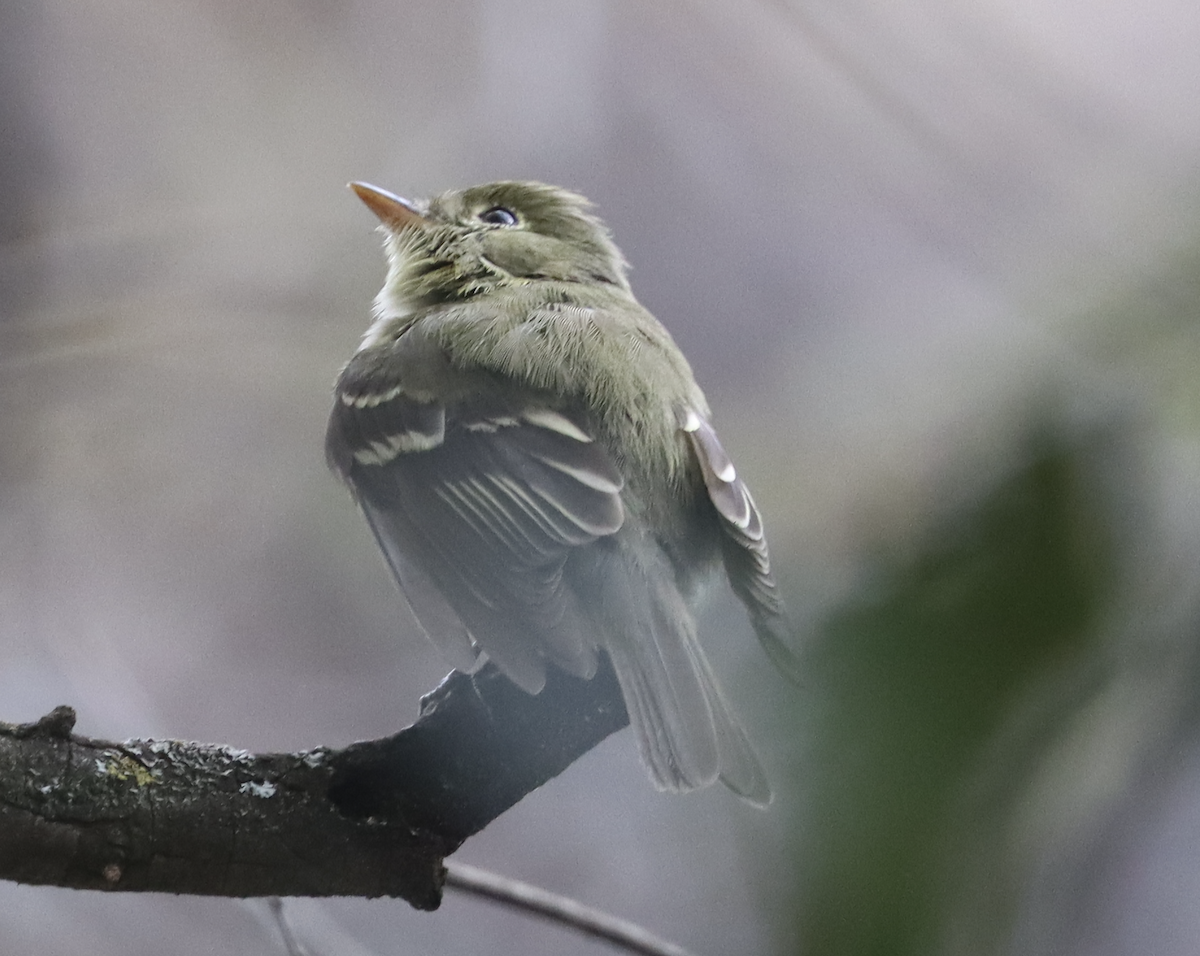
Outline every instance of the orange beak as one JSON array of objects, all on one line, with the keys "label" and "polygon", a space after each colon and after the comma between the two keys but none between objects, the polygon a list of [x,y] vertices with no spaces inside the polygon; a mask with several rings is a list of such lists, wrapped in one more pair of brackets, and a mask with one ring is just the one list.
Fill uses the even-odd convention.
[{"label": "orange beak", "polygon": [[361,182],[352,182],[347,184],[385,226],[396,231],[408,226],[425,227],[429,222],[414,207],[410,202],[396,195],[369,184]]}]

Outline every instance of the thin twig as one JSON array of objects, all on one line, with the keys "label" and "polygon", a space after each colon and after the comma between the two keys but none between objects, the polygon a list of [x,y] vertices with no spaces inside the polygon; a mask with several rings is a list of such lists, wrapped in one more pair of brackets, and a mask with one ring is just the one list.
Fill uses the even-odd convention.
[{"label": "thin twig", "polygon": [[445,886],[530,912],[573,929],[582,934],[604,940],[642,956],[694,956],[689,951],[673,943],[661,939],[634,923],[584,905],[567,897],[457,861],[447,861]]},{"label": "thin twig", "polygon": [[267,901],[268,907],[273,917],[282,939],[287,956],[313,956],[307,947],[303,946],[296,937],[284,911],[284,901],[279,897],[270,897]]}]

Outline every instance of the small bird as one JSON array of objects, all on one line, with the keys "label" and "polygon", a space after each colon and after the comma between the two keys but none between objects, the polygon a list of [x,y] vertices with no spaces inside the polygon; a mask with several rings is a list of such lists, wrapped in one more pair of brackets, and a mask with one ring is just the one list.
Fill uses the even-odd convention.
[{"label": "small bird", "polygon": [[470,671],[486,657],[531,695],[543,688],[548,665],[588,680],[596,673],[599,651],[608,654],[645,762],[658,789],[683,793],[719,780],[748,801],[765,807],[772,795],[760,763],[729,707],[698,641],[692,606],[720,564],[768,653],[787,674],[796,672],[758,510],[711,426],[709,408],[684,356],[661,324],[637,302],[626,279],[626,261],[583,196],[541,183],[504,181],[448,192],[414,203],[363,182],[349,185],[381,222],[389,268],[368,332],[337,380],[326,445],[330,465],[351,488],[420,626],[459,670]]}]

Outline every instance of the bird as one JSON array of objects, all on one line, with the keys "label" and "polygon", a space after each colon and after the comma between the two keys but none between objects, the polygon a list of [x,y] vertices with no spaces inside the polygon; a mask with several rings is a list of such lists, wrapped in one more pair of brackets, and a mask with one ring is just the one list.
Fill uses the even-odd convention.
[{"label": "bird", "polygon": [[719,781],[752,805],[767,806],[773,797],[765,772],[699,644],[695,614],[701,596],[722,568],[769,657],[791,678],[799,671],[758,508],[713,429],[711,411],[686,359],[662,324],[636,300],[627,277],[628,264],[588,200],[575,192],[538,182],[500,181],[411,201],[364,182],[349,185],[378,219],[387,258],[386,278],[361,344],[337,377],[326,439],[327,462],[349,487],[419,625],[455,668],[468,673],[488,659],[528,694],[540,692],[550,666],[589,680],[606,654],[616,675],[644,765],[658,790],[687,793]]}]

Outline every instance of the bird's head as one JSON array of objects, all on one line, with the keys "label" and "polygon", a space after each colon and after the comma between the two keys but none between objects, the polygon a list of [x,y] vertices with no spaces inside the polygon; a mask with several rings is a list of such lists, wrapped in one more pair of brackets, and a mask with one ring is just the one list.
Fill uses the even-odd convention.
[{"label": "bird's head", "polygon": [[380,220],[385,236],[390,270],[377,307],[382,318],[394,318],[439,303],[460,301],[508,286],[541,281],[603,285],[628,293],[626,262],[584,196],[537,182],[503,181],[446,192],[424,201],[409,201],[371,185],[355,182],[350,186]]}]

